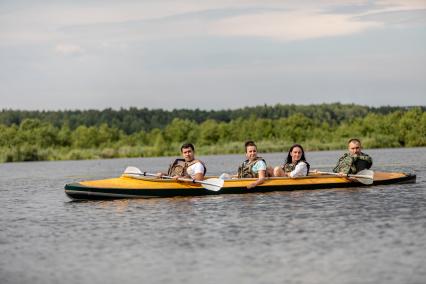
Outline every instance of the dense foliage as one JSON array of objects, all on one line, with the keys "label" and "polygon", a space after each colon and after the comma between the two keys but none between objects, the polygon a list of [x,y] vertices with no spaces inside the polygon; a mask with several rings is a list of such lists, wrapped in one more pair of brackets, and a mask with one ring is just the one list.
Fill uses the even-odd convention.
[{"label": "dense foliage", "polygon": [[[365,116],[370,113],[377,114],[388,114],[397,111],[407,111],[411,107],[392,107],[388,106],[376,108],[351,104],[344,104],[337,103],[333,104],[309,105],[283,105],[247,107],[233,110],[219,110],[215,111],[181,109],[177,109],[170,111],[159,109],[150,110],[146,108],[139,109],[133,108],[116,110],[108,109],[103,110],[49,111],[32,111],[4,110],[0,111],[0,124],[8,126],[14,125],[19,125],[26,119],[37,119],[43,122],[47,122],[58,128],[67,125],[72,131],[82,125],[89,127],[94,126],[100,127],[102,124],[106,124],[110,127],[119,129],[128,134],[136,133],[142,130],[149,131],[156,128],[163,129],[168,125],[176,118],[189,120],[197,123],[201,123],[207,120],[214,120],[218,122],[229,122],[238,118],[247,119],[251,117],[270,119],[274,120],[282,118],[287,118],[296,114],[302,114],[306,117],[316,122],[321,123],[325,122],[330,125],[340,124],[344,121],[350,121],[356,118]],[[426,107],[421,107],[422,112],[426,110]]]},{"label": "dense foliage", "polygon": [[[154,111],[132,109],[116,111],[36,112],[2,111],[0,127],[0,161],[19,161],[77,159],[179,155],[180,144],[189,141],[196,145],[198,154],[211,154],[242,153],[244,141],[251,139],[256,140],[261,152],[286,151],[294,143],[301,143],[308,150],[345,149],[348,137],[361,137],[365,148],[426,146],[426,113],[424,108],[419,107],[407,109],[399,108],[372,109],[360,106],[334,104],[332,105],[319,105],[316,110],[313,106],[266,106],[234,111],[213,111],[209,112],[180,110],[168,112],[162,110]],[[144,120],[148,121],[149,126],[140,125]],[[140,114],[152,112],[150,117]],[[135,117],[140,119],[135,121],[131,119]]]}]

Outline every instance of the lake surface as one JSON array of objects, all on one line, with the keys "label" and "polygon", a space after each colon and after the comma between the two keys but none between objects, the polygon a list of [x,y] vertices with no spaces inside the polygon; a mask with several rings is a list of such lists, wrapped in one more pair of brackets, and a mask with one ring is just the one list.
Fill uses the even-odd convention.
[{"label": "lake surface", "polygon": [[[425,283],[426,275],[426,148],[366,150],[374,159],[373,170],[400,171],[416,173],[418,183],[355,188],[215,196],[73,202],[64,193],[64,185],[71,182],[119,176],[126,166],[137,166],[143,170],[155,172],[166,169],[172,158],[158,158],[14,163],[0,165],[0,283],[276,283]],[[232,173],[243,159],[243,155],[201,156],[207,165],[209,174]],[[307,158],[313,169],[330,170],[342,151],[307,152]],[[270,165],[277,165],[284,157],[284,153],[262,155]]]}]

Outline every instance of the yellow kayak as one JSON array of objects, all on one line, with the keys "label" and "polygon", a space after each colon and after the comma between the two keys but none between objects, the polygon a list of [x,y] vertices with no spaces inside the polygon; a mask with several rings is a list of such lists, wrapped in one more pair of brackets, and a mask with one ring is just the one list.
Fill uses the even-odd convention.
[{"label": "yellow kayak", "polygon": [[322,173],[314,174],[304,177],[293,178],[285,177],[279,177],[267,178],[264,183],[254,188],[248,189],[246,187],[256,179],[235,179],[221,180],[216,177],[209,177],[202,181],[195,181],[188,179],[177,180],[125,174],[119,177],[109,179],[77,182],[65,185],[65,192],[70,198],[86,200],[95,199],[138,198],[151,198],[181,196],[192,196],[226,194],[238,194],[258,192],[304,190],[366,186],[401,183],[414,183],[417,175],[397,172],[374,172],[374,176],[371,177],[371,182],[367,183],[355,177],[344,177]]}]

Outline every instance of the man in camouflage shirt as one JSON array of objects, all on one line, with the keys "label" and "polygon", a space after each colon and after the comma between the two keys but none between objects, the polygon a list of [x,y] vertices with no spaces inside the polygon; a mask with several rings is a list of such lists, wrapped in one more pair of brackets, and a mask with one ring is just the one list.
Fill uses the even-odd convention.
[{"label": "man in camouflage shirt", "polygon": [[333,172],[339,173],[343,175],[351,174],[355,174],[360,171],[365,169],[369,169],[372,165],[372,158],[368,155],[362,152],[361,151],[361,143],[359,139],[352,138],[348,142],[348,148],[349,152],[340,157],[336,166],[333,170]]}]

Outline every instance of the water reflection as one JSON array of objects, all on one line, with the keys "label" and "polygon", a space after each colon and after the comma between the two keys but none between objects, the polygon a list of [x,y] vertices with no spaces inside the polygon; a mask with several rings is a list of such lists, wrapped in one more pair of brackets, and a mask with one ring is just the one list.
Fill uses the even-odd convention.
[{"label": "water reflection", "polygon": [[[418,175],[417,184],[412,184],[336,189],[220,195],[209,196],[74,202],[65,196],[62,185],[76,180],[71,176],[93,175],[99,178],[117,176],[127,164],[160,169],[169,159],[121,159],[117,160],[60,162],[23,164],[2,167],[0,205],[0,283],[47,283],[51,282],[72,283],[80,282],[111,283],[122,281],[129,283],[200,283],[236,282],[253,283],[383,283],[383,275],[387,275],[385,283],[422,283],[424,275],[426,212],[426,155],[424,149],[369,151],[383,164],[408,157],[415,156],[418,164],[414,166]],[[309,154],[313,164],[332,164],[335,152]],[[235,157],[204,157],[207,162],[217,159],[224,161],[226,167],[233,168]],[[211,165],[210,170],[219,172],[222,170]]]}]

